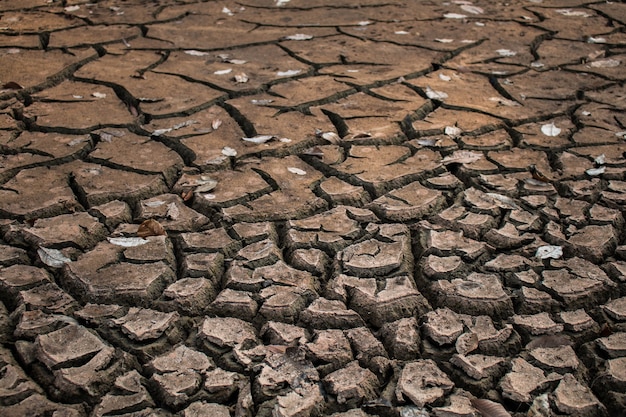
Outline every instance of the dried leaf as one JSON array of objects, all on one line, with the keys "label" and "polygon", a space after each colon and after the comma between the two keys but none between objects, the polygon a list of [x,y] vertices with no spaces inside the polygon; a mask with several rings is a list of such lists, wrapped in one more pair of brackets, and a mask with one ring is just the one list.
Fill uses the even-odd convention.
[{"label": "dried leaf", "polygon": [[277,138],[273,135],[256,135],[258,136],[250,137],[243,137],[242,140],[247,142],[251,142],[257,144],[262,144]]},{"label": "dried leaf", "polygon": [[547,183],[551,182],[549,178],[548,178],[539,171],[534,164],[530,164],[528,168],[533,178],[534,179],[541,182]]},{"label": "dried leaf", "polygon": [[594,162],[598,165],[604,165],[606,162],[606,158],[605,154],[602,154],[595,158]]},{"label": "dried leaf", "polygon": [[181,192],[181,198],[186,202],[190,200],[193,196],[193,191],[191,190],[187,190],[189,191],[185,191]]},{"label": "dried leaf", "polygon": [[481,413],[483,417],[512,417],[501,404],[485,399],[479,399],[472,398],[470,401],[473,407]]},{"label": "dried leaf", "polygon": [[4,84],[3,83],[2,89],[14,90],[18,90],[23,89],[23,86],[15,82],[11,81]]},{"label": "dried leaf", "polygon": [[313,37],[312,35],[302,34],[294,34],[296,35],[291,35],[284,38],[285,40],[289,40],[300,41],[313,39]]},{"label": "dried leaf", "polygon": [[209,180],[197,181],[198,185],[196,189],[194,191],[198,193],[203,193],[208,192],[216,188],[216,187],[218,183],[217,181],[212,179],[207,179]]},{"label": "dried leaf", "polygon": [[322,149],[318,147],[314,147],[308,149],[303,152],[304,155],[308,155],[317,157],[322,158],[324,154],[323,153]]},{"label": "dried leaf", "polygon": [[288,138],[284,137],[279,139],[278,138],[279,142],[284,143],[288,143],[292,142],[292,140]]},{"label": "dried leaf", "polygon": [[429,86],[426,89],[426,93],[427,97],[431,99],[442,100],[448,98],[448,94],[444,92],[432,90]]},{"label": "dried leaf", "polygon": [[461,355],[466,355],[471,352],[478,348],[479,344],[477,335],[472,332],[467,332],[469,333],[464,333],[456,339],[455,347],[456,351]]},{"label": "dried leaf", "polygon": [[71,259],[67,258],[62,252],[56,249],[51,249],[43,247],[39,247],[37,251],[39,257],[43,263],[51,267],[57,268],[61,267],[65,264],[71,262]]},{"label": "dried leaf", "polygon": [[544,135],[552,137],[558,136],[561,132],[561,129],[557,127],[554,123],[548,123],[550,124],[545,124],[541,126],[541,130]]},{"label": "dried leaf", "polygon": [[507,209],[512,209],[516,210],[521,209],[512,198],[500,194],[494,193],[485,193],[485,195],[491,198],[499,207]]},{"label": "dried leaf", "polygon": [[208,54],[210,53],[201,51],[195,50],[185,50],[184,53],[193,56],[205,56],[210,55]]},{"label": "dried leaf", "polygon": [[303,176],[307,174],[306,171],[303,170],[295,167],[288,167],[287,169],[288,171],[297,175]]},{"label": "dried leaf", "polygon": [[149,241],[140,237],[121,237],[115,238],[107,237],[107,239],[111,244],[124,247],[133,247],[140,246],[149,242]]},{"label": "dried leaf", "polygon": [[433,147],[438,145],[439,141],[438,139],[418,139],[417,142],[419,145],[429,147]]},{"label": "dried leaf", "polygon": [[153,208],[161,206],[165,204],[165,201],[161,200],[154,200],[152,201],[142,202],[142,205],[147,206],[145,207]]},{"label": "dried leaf", "polygon": [[285,71],[279,71],[275,74],[280,77],[287,76],[293,76],[298,74],[301,73],[301,70],[289,70]]},{"label": "dried leaf", "polygon": [[446,126],[444,129],[444,133],[448,136],[452,138],[454,138],[458,137],[462,134],[462,130],[459,128],[455,126]]},{"label": "dried leaf", "polygon": [[452,13],[447,13],[443,15],[444,18],[453,19],[463,19],[467,18],[467,16],[462,14]]},{"label": "dried leaf", "polygon": [[621,61],[619,60],[608,58],[609,59],[600,60],[592,62],[589,65],[594,68],[613,68],[618,66],[621,65]]},{"label": "dried leaf", "polygon": [[214,74],[217,75],[223,75],[228,74],[233,71],[232,70],[231,68],[227,68],[229,69],[219,70],[215,71]]},{"label": "dried leaf", "polygon": [[223,13],[228,15],[229,16],[233,16],[234,14],[229,8],[225,7],[223,7],[222,12]]},{"label": "dried leaf", "polygon": [[444,81],[451,81],[451,77],[442,73],[440,73],[439,76],[440,79]]},{"label": "dried leaf", "polygon": [[503,57],[509,57],[514,56],[518,53],[517,52],[507,49],[500,49],[496,50],[496,52],[499,55]]},{"label": "dried leaf", "polygon": [[167,211],[165,216],[171,220],[177,220],[180,215],[180,211],[176,204],[174,203],[169,203]]},{"label": "dried leaf", "polygon": [[249,78],[246,73],[240,73],[234,76],[235,83],[244,83],[248,82]]},{"label": "dried leaf", "polygon": [[373,23],[372,21],[359,21],[358,24],[360,26],[367,26]]},{"label": "dried leaf", "polygon": [[251,102],[254,105],[262,106],[266,106],[272,103],[275,100],[269,99],[252,99]]},{"label": "dried leaf", "polygon": [[565,16],[584,17],[590,17],[591,15],[583,11],[578,10],[566,9],[559,9],[555,12]]},{"label": "dried leaf", "polygon": [[544,246],[540,246],[535,253],[535,257],[541,259],[548,259],[546,258],[558,259],[563,256],[563,250],[562,246],[546,245]]},{"label": "dried leaf", "polygon": [[520,106],[520,105],[517,101],[511,100],[501,97],[490,97],[488,100],[497,102],[502,105],[511,107]]},{"label": "dried leaf", "polygon": [[216,120],[213,120],[211,126],[213,130],[217,130],[222,124],[222,120],[218,119],[214,119]]},{"label": "dried leaf", "polygon": [[606,166],[602,166],[597,168],[588,169],[585,171],[587,175],[592,176],[597,176],[605,173],[606,169]]},{"label": "dried leaf", "polygon": [[587,43],[591,43],[602,44],[607,42],[606,38],[601,37],[597,37],[589,36],[587,39]]},{"label": "dried leaf", "polygon": [[80,9],[80,6],[78,5],[71,5],[73,6],[68,6],[63,9],[67,12],[71,12],[76,11]]},{"label": "dried leaf", "polygon": [[484,12],[485,11],[481,8],[480,7],[469,4],[464,4],[460,6],[463,11],[475,14],[483,14]]},{"label": "dried leaf", "polygon": [[451,155],[444,158],[441,162],[445,165],[453,163],[458,163],[462,164],[475,162],[483,158],[483,154],[465,150],[458,150]]},{"label": "dried leaf", "polygon": [[235,157],[237,155],[237,151],[235,149],[226,146],[226,147],[223,148],[221,152],[223,155],[231,157]]},{"label": "dried leaf", "polygon": [[436,38],[435,41],[442,43],[450,43],[454,42],[454,39],[444,38]]},{"label": "dried leaf", "polygon": [[96,98],[97,98],[101,99],[106,98],[107,95],[104,93],[97,92],[93,92],[91,95]]},{"label": "dried leaf", "polygon": [[137,236],[141,237],[156,236],[166,235],[166,232],[162,225],[157,221],[153,219],[148,219],[140,224],[137,231]]}]

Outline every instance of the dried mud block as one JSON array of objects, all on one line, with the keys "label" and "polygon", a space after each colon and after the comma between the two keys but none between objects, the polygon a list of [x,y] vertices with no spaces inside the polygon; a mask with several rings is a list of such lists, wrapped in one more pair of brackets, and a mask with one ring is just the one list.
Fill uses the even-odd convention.
[{"label": "dried mud block", "polygon": [[411,262],[410,247],[400,242],[385,243],[376,239],[370,239],[365,241],[352,245],[337,254],[337,259],[341,264],[344,271],[353,275],[366,277],[383,276],[395,271],[410,273],[409,266]]},{"label": "dried mud block", "polygon": [[18,417],[42,415],[48,414],[52,415],[56,414],[71,417],[82,417],[87,415],[82,405],[70,405],[58,403],[51,401],[43,395],[39,394],[34,394],[15,404],[7,405],[3,407],[3,416],[10,417]]},{"label": "dried mud block", "polygon": [[460,256],[445,256],[429,255],[425,257],[420,258],[420,269],[425,276],[429,279],[435,281],[439,279],[452,279],[461,277],[467,275],[467,266],[463,261]]},{"label": "dried mud block", "polygon": [[504,357],[490,356],[479,354],[461,355],[463,354],[454,354],[450,360],[451,364],[459,368],[468,376],[477,381],[487,378],[492,380],[501,376],[505,369],[508,360]]},{"label": "dried mud block", "polygon": [[140,222],[150,219],[158,220],[167,231],[182,232],[193,232],[198,230],[209,223],[210,221],[207,217],[186,206],[182,198],[174,194],[163,194],[145,200],[141,200],[137,206],[137,213],[136,220]]},{"label": "dried mud block", "polygon": [[535,336],[557,334],[563,331],[564,326],[553,321],[549,314],[547,312],[543,312],[532,315],[514,315],[512,319],[513,324],[523,337],[528,340]]},{"label": "dried mud block", "polygon": [[435,362],[429,359],[408,362],[401,371],[395,391],[396,398],[398,402],[403,403],[410,401],[418,407],[423,407],[428,404],[436,405],[443,400],[444,396],[454,389],[454,383],[449,379],[445,373],[438,368]]},{"label": "dried mud block", "polygon": [[459,336],[463,333],[464,327],[462,322],[458,316],[451,310],[447,308],[441,308],[434,311],[428,312],[424,317],[425,321],[422,326],[425,335],[439,346],[453,344]]},{"label": "dried mud block", "polygon": [[316,277],[308,272],[296,269],[288,265],[281,260],[271,265],[257,267],[252,274],[252,280],[262,280],[268,283],[272,283],[280,286],[293,287],[303,291],[306,295],[314,295],[319,288],[320,284]]},{"label": "dried mud block", "polygon": [[307,300],[313,296],[310,292],[297,287],[292,287],[281,285],[271,285],[262,290],[260,294],[263,302],[259,310],[259,315],[268,320],[279,321],[292,324],[297,322],[300,314],[307,304]]},{"label": "dried mud block", "polygon": [[585,260],[578,258],[573,258],[565,261],[552,261],[551,265],[556,268],[564,268],[562,269],[546,270],[542,272],[543,279],[541,283],[542,287],[549,293],[559,299],[570,309],[585,307],[592,308],[604,302],[610,297],[616,294],[616,284],[610,280],[604,271],[597,266]]},{"label": "dried mud block", "polygon": [[319,383],[319,376],[317,371],[311,362],[301,357],[296,353],[288,353],[284,354],[275,353],[266,355],[265,359],[261,365],[260,371],[254,382],[255,392],[256,390],[262,399],[269,399],[279,395],[283,395],[293,390],[297,390],[299,386]]},{"label": "dried mud block", "polygon": [[[599,373],[596,381],[594,382],[593,387],[600,394],[606,394],[606,391],[612,391],[618,393],[622,393],[626,392],[626,357],[616,358],[607,360],[603,371]],[[599,389],[599,387],[604,387],[603,389]]]},{"label": "dried mud block", "polygon": [[[626,297],[622,297],[613,300],[602,306],[604,313],[608,320],[608,321],[612,323],[614,328],[620,328],[620,330],[626,330]],[[1,286],[1,280],[0,283]]]},{"label": "dried mud block", "polygon": [[464,279],[455,279],[449,282],[444,280],[437,281],[432,284],[430,290],[436,295],[438,305],[447,306],[455,312],[477,315],[489,315],[495,318],[505,318],[513,315],[513,306],[510,296],[505,292],[497,275],[490,274],[472,273]]},{"label": "dried mud block", "polygon": [[507,222],[501,229],[492,229],[484,235],[485,240],[491,245],[500,250],[509,250],[521,247],[530,243],[535,240],[535,236],[528,233],[520,234],[517,228],[511,223]]},{"label": "dried mud block", "polygon": [[417,321],[415,317],[405,318],[384,325],[381,329],[382,338],[386,349],[392,357],[401,360],[411,360],[420,357],[420,347],[421,341],[419,329]]},{"label": "dried mud block", "polygon": [[300,314],[300,319],[305,323],[315,329],[327,329],[331,328],[340,329],[346,329],[364,326],[365,324],[362,318],[355,311],[348,309],[342,301],[338,300],[330,300],[323,298],[317,298]]},{"label": "dried mud block", "polygon": [[269,344],[278,345],[284,345],[293,346],[301,344],[305,344],[308,340],[307,330],[302,327],[295,326],[290,324],[272,321],[268,321],[263,326],[261,330],[261,335]]},{"label": "dried mud block", "polygon": [[567,344],[562,346],[554,347],[539,347],[531,350],[530,355],[535,365],[547,371],[554,371],[563,374],[570,372],[574,373],[579,369],[580,363],[573,348]]},{"label": "dried mud block", "polygon": [[26,227],[18,231],[15,230],[8,232],[5,238],[10,241],[14,240],[26,242],[34,247],[42,246],[47,247],[72,246],[85,250],[93,247],[106,236],[107,232],[106,228],[95,218],[84,212],[61,215],[51,218],[39,219],[34,222],[33,227]]},{"label": "dried mud block", "polygon": [[217,228],[201,232],[183,233],[180,234],[177,241],[184,252],[196,252],[207,253],[220,252],[227,257],[233,257],[241,247],[241,242],[232,238],[224,228]]},{"label": "dried mud block", "polygon": [[233,317],[245,320],[252,320],[256,315],[258,309],[258,305],[251,293],[243,291],[238,291],[226,288],[218,294],[214,301],[211,304],[209,308],[211,312],[221,316]]},{"label": "dried mud block", "polygon": [[473,317],[462,315],[461,318],[471,333],[477,334],[479,351],[484,354],[498,356],[506,356],[519,351],[520,347],[519,335],[513,329],[513,325],[507,324],[500,328],[496,328],[491,317],[482,315]]},{"label": "dried mud block", "polygon": [[226,271],[223,277],[224,285],[229,288],[238,290],[254,292],[260,292],[262,288],[268,285],[262,275],[256,274],[254,277],[252,270],[243,266],[243,262],[239,261],[232,261],[229,268]]},{"label": "dried mud block", "polygon": [[450,256],[459,256],[465,261],[471,262],[474,261],[487,252],[487,248],[485,244],[471,239],[464,236],[462,231],[456,232],[449,230],[440,231],[429,229],[425,229],[421,235],[421,245],[424,250],[423,256],[432,254],[443,257]]},{"label": "dried mud block", "polygon": [[222,278],[224,266],[224,256],[220,253],[193,253],[191,254],[186,254],[183,256],[181,268],[182,276],[193,278],[207,278],[214,284],[218,284]]},{"label": "dried mud block", "polygon": [[8,307],[12,309],[16,307],[15,297],[22,291],[26,291],[40,285],[53,282],[50,273],[43,269],[27,265],[15,265],[0,269],[0,294],[0,298]]},{"label": "dried mud block", "polygon": [[536,267],[540,265],[533,260],[520,255],[501,253],[491,260],[485,263],[485,269],[492,272],[521,272],[526,270],[530,267]]},{"label": "dried mud block", "polygon": [[[622,261],[615,261],[613,262],[607,262],[604,266],[607,274],[615,281],[619,283],[626,282],[626,262]],[[625,258],[620,253],[619,246],[615,254],[621,258]]]},{"label": "dried mud block", "polygon": [[0,191],[0,213],[5,217],[15,217],[22,216],[27,219],[44,218],[83,210],[74,193],[68,183],[68,174],[54,168],[40,167],[20,171],[17,175],[5,183]]},{"label": "dried mud block", "polygon": [[161,374],[178,371],[182,369],[193,370],[199,372],[209,371],[215,368],[213,361],[203,353],[184,345],[179,345],[174,349],[155,358],[147,364],[147,368],[152,372],[162,373]]},{"label": "dried mud block", "polygon": [[399,276],[392,278],[384,279],[385,288],[380,288],[374,279],[361,279],[358,284],[363,284],[351,287],[349,291],[350,295],[349,307],[356,311],[362,318],[376,327],[380,327],[387,323],[406,317],[419,316],[432,309],[423,295],[416,289],[412,279],[407,276]]},{"label": "dried mud block", "polygon": [[414,182],[408,185],[390,192],[378,198],[366,206],[374,212],[380,217],[395,222],[405,222],[413,220],[418,220],[434,214],[442,209],[446,204],[446,199],[441,191],[430,189],[423,186],[418,182]]},{"label": "dried mud block", "polygon": [[466,207],[458,205],[453,205],[434,216],[433,221],[450,229],[456,231],[462,230],[463,235],[473,239],[480,240],[484,234],[497,226],[497,217],[490,215],[470,212]]},{"label": "dried mud block", "polygon": [[350,206],[361,207],[369,203],[371,199],[369,195],[362,186],[357,186],[349,184],[336,177],[332,177],[321,182],[319,186],[322,196],[337,205],[346,205]]},{"label": "dried mud block", "polygon": [[516,300],[516,312],[520,314],[537,314],[544,311],[554,311],[558,309],[559,303],[551,297],[548,293],[529,287],[522,287],[518,300]]},{"label": "dried mud block", "polygon": [[248,268],[254,269],[259,267],[271,265],[282,259],[282,253],[274,241],[267,239],[250,244],[244,247],[237,252],[235,259],[239,261]]},{"label": "dried mud block", "polygon": [[135,369],[118,377],[115,381],[112,391],[104,396],[95,408],[93,412],[93,417],[102,417],[108,415],[113,415],[123,413],[128,410],[141,410],[146,412],[150,412],[150,407],[154,407],[155,403],[145,387],[146,381]]},{"label": "dried mud block", "polygon": [[605,415],[606,411],[604,407],[588,387],[580,383],[573,375],[568,373],[564,375],[561,381],[552,395],[553,400],[557,410],[562,413],[583,417],[590,417],[594,416]]},{"label": "dried mud block", "polygon": [[470,208],[472,212],[476,212],[490,216],[499,217],[501,213],[501,209],[497,202],[498,200],[490,197],[485,193],[473,187],[465,190],[463,193],[463,203]]},{"label": "dried mud block", "polygon": [[182,417],[202,417],[206,416],[217,417],[230,417],[231,415],[228,407],[224,405],[213,403],[209,403],[197,401],[192,403],[182,411]]},{"label": "dried mud block", "polygon": [[161,261],[162,260],[173,268],[177,267],[172,242],[167,236],[150,236],[143,239],[148,241],[147,243],[137,246],[124,249],[123,254],[124,259],[132,263],[145,263]]},{"label": "dried mud block", "polygon": [[437,407],[433,408],[433,415],[436,417],[465,417],[474,415],[475,410],[471,403],[468,393],[462,392],[463,393],[450,395],[449,400],[450,404],[442,407]]},{"label": "dried mud block", "polygon": [[321,250],[312,248],[313,249],[297,249],[291,253],[290,262],[294,267],[304,270],[317,275],[324,275],[331,263],[329,256]]},{"label": "dried mud block", "polygon": [[163,292],[163,303],[170,305],[184,314],[196,316],[206,313],[210,304],[216,298],[216,290],[214,284],[209,280],[202,278],[183,278],[168,286]]},{"label": "dried mud block", "polygon": [[246,245],[263,240],[268,239],[275,242],[278,242],[278,236],[275,223],[271,222],[245,223],[243,222],[232,225],[232,229],[240,240]]},{"label": "dried mud block", "polygon": [[6,318],[6,334],[7,336],[13,333],[13,336],[17,338],[32,340],[37,336],[41,334],[45,334],[59,329],[72,322],[72,319],[67,316],[55,314],[47,314],[40,310],[32,310],[30,311],[23,311],[19,316],[19,321],[12,332],[13,329],[9,322],[8,314]]},{"label": "dried mud block", "polygon": [[177,326],[180,317],[178,313],[174,312],[167,313],[149,309],[131,307],[126,315],[117,319],[112,322],[120,327],[122,332],[127,335],[130,339],[140,342],[144,342],[160,338],[170,329]]},{"label": "dried mud block", "polygon": [[519,403],[528,403],[532,402],[534,393],[545,389],[553,382],[561,379],[561,376],[553,373],[546,376],[542,370],[530,364],[522,358],[514,358],[512,361],[512,370],[504,376],[500,382],[503,397]]},{"label": "dried mud block", "polygon": [[324,398],[318,384],[307,384],[298,389],[277,397],[277,402],[272,411],[272,415],[278,417],[311,417],[319,414],[324,403]]},{"label": "dried mud block", "polygon": [[328,211],[300,220],[291,220],[287,222],[288,230],[286,236],[286,243],[293,248],[317,248],[323,250],[336,252],[346,247],[365,234],[362,224],[366,221],[377,221],[376,215],[369,210],[352,208],[345,206],[338,206]]},{"label": "dried mud block", "polygon": [[24,291],[20,291],[16,298],[17,304],[28,310],[32,310],[39,309],[46,313],[52,313],[71,314],[74,310],[78,308],[78,304],[73,298],[54,283],[47,283]]},{"label": "dried mud block", "polygon": [[89,214],[99,219],[109,230],[113,230],[122,223],[132,223],[132,214],[130,206],[124,201],[115,200],[104,204],[92,207],[89,211]]},{"label": "dried mud block", "polygon": [[0,368],[1,372],[0,383],[2,389],[0,392],[0,406],[5,407],[17,404],[23,400],[35,394],[43,394],[43,390],[27,376],[13,357],[12,353],[3,347],[0,350]]},{"label": "dried mud block", "polygon": [[357,361],[353,361],[343,368],[328,375],[324,378],[324,384],[327,388],[328,392],[336,397],[336,403],[350,407],[358,407],[365,402],[373,400],[377,397],[379,388],[379,383],[376,375],[369,370],[361,367]]},{"label": "dried mud block", "polygon": [[190,402],[190,398],[201,388],[202,380],[201,375],[193,370],[182,369],[178,371],[161,374],[153,374],[150,380],[152,384],[156,389],[156,395],[159,400],[164,402],[168,407],[179,408],[186,405]]},{"label": "dried mud block", "polygon": [[314,332],[313,341],[305,345],[306,357],[314,363],[322,376],[341,368],[354,359],[349,341],[344,334],[342,330],[333,329],[327,330],[318,330]]},{"label": "dried mud block", "polygon": [[17,264],[24,264],[28,263],[29,259],[26,251],[23,249],[2,244],[0,244],[0,267],[8,267]]},{"label": "dried mud block", "polygon": [[168,192],[167,187],[161,175],[145,175],[133,172],[113,169],[103,166],[91,164],[80,164],[72,171],[78,192],[88,203],[90,207],[104,204],[116,200],[121,200],[131,204],[138,201]]},{"label": "dried mud block", "polygon": [[386,351],[383,345],[372,333],[367,327],[360,327],[348,330],[345,333],[351,344],[353,350],[356,354],[356,358],[363,367],[366,367],[379,376],[384,378],[389,370],[391,364]]},{"label": "dried mud block", "polygon": [[607,354],[609,358],[614,358],[619,357],[626,356],[626,332],[617,332],[609,336],[598,339],[597,342],[598,346]]},{"label": "dried mud block", "polygon": [[576,255],[595,263],[600,263],[605,258],[613,254],[618,242],[618,234],[613,226],[607,225],[599,226],[589,225],[573,233],[568,239],[568,243],[571,247],[572,252]]},{"label": "dried mud block", "polygon": [[580,309],[572,311],[564,311],[559,314],[560,320],[564,326],[564,330],[569,332],[578,333],[582,336],[587,334],[595,336],[599,331],[600,327],[584,309]]},{"label": "dried mud block", "polygon": [[233,372],[224,370],[220,368],[217,368],[204,373],[204,381],[203,388],[207,392],[209,400],[221,403],[228,401],[239,388],[239,383],[245,379],[243,375]]},{"label": "dried mud block", "polygon": [[233,348],[237,346],[250,346],[259,344],[255,329],[252,325],[237,318],[213,318],[209,317],[204,319],[198,333],[197,338],[202,342],[207,342],[220,348]]}]

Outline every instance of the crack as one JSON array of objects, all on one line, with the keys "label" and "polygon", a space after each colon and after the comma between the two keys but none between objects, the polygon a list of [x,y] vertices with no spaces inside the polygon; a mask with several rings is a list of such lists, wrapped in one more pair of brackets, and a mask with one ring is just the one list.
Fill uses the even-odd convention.
[{"label": "crack", "polygon": [[219,103],[219,105],[235,120],[242,130],[247,137],[253,137],[258,135],[258,134],[252,122],[240,112],[238,108],[226,102]]},{"label": "crack", "polygon": [[331,122],[334,126],[339,136],[343,138],[349,134],[349,128],[342,117],[338,114],[328,110],[322,108],[321,110],[324,115],[326,115]]}]

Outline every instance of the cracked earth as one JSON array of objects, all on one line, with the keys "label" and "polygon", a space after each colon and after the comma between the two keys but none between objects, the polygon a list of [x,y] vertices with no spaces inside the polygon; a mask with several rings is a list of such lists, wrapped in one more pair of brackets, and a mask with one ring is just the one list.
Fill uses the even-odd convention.
[{"label": "cracked earth", "polygon": [[626,414],[626,115],[626,4],[575,0],[514,0],[507,2],[367,0],[111,1],[4,0],[0,4],[0,406],[3,416],[281,416],[438,416],[616,416]]}]

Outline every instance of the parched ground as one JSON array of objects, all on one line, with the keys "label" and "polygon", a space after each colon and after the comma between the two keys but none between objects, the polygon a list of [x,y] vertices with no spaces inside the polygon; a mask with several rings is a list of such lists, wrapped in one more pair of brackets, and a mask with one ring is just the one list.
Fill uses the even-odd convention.
[{"label": "parched ground", "polygon": [[381,0],[142,0],[5,0],[0,3],[0,410],[2,417],[163,416],[386,417],[617,416],[626,414],[626,255],[624,214],[626,195],[626,4],[577,0],[445,1]]}]

